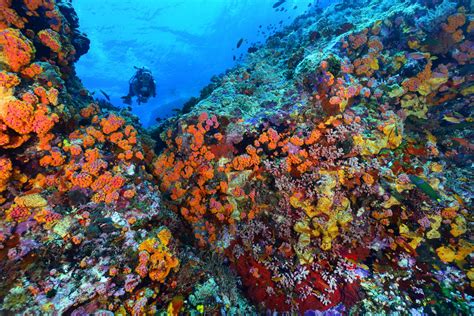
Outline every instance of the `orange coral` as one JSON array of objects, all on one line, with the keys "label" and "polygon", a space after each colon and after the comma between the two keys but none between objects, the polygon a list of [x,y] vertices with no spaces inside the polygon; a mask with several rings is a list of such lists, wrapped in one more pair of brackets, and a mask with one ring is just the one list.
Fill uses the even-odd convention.
[{"label": "orange coral", "polygon": [[37,9],[41,7],[45,7],[46,9],[50,9],[50,10],[54,9],[54,3],[53,1],[45,0],[23,0],[24,3],[28,10],[32,11],[36,11]]},{"label": "orange coral", "polygon": [[39,210],[34,216],[34,219],[39,223],[48,225],[52,224],[61,218],[59,214],[49,210],[42,208],[44,209]]},{"label": "orange coral", "polygon": [[322,134],[321,133],[319,130],[315,129],[310,134],[305,140],[305,144],[307,145],[311,145],[317,142],[320,138]]},{"label": "orange coral", "polygon": [[93,181],[93,177],[90,174],[83,172],[80,173],[75,175],[72,179],[72,184],[81,188],[87,188],[91,185]]},{"label": "orange coral", "polygon": [[2,0],[4,1],[0,1],[0,29],[6,28],[12,25],[20,29],[23,28],[25,23],[26,19],[19,16],[16,11],[12,8],[11,7],[11,0]]},{"label": "orange coral", "polygon": [[167,233],[160,232],[158,236],[159,240],[152,238],[147,239],[140,244],[138,248],[140,252],[139,257],[139,264],[135,270],[141,277],[145,277],[147,273],[151,280],[163,283],[172,269],[177,270],[179,266],[179,260],[167,250],[166,244],[171,236]]},{"label": "orange coral", "polygon": [[6,188],[8,184],[10,178],[12,174],[12,169],[13,171],[11,160],[5,157],[0,157],[0,192],[4,191]]},{"label": "orange coral", "polygon": [[383,49],[383,45],[378,36],[371,36],[367,44],[370,49],[370,54],[378,54]]},{"label": "orange coral", "polygon": [[95,139],[92,137],[88,135],[87,135],[82,138],[84,148],[85,147],[92,147],[95,143]]},{"label": "orange coral", "polygon": [[268,142],[268,147],[270,150],[274,150],[277,148],[280,138],[281,138],[277,131],[275,131],[275,130],[271,128],[267,131],[262,133],[259,137],[257,143],[254,145],[258,146],[261,144],[267,144]]},{"label": "orange coral", "polygon": [[123,133],[119,132],[115,132],[110,135],[109,140],[114,143],[118,143],[119,141],[123,139]]},{"label": "orange coral", "polygon": [[32,63],[32,64],[22,70],[21,73],[24,76],[30,79],[34,79],[37,76],[43,72],[43,68],[37,63]]},{"label": "orange coral", "polygon": [[30,41],[17,29],[8,28],[0,31],[0,61],[4,62],[9,66],[12,71],[17,72],[23,67],[29,64],[34,55],[35,51],[34,47]]},{"label": "orange coral", "polygon": [[12,100],[7,103],[6,108],[6,112],[2,118],[5,124],[9,127],[15,131],[20,134],[27,134],[31,132],[33,128],[34,108],[29,104],[25,102],[18,100]]},{"label": "orange coral", "polygon": [[248,168],[252,165],[252,161],[250,155],[244,154],[245,155],[241,155],[234,158],[232,162],[232,167],[236,170],[240,171]]},{"label": "orange coral", "polygon": [[80,111],[80,115],[84,118],[89,118],[96,114],[97,114],[98,110],[97,105],[96,106],[93,102],[86,107],[81,109]]},{"label": "orange coral", "polygon": [[87,162],[91,163],[97,160],[101,157],[101,155],[98,149],[96,148],[92,149],[88,149],[86,150],[84,155],[86,159]]},{"label": "orange coral", "polygon": [[136,191],[132,189],[124,191],[123,195],[126,199],[130,199],[134,197],[136,195]]},{"label": "orange coral", "polygon": [[193,135],[194,139],[193,143],[190,145],[191,149],[195,151],[199,150],[202,146],[204,142],[204,136],[205,129],[204,131],[201,125],[198,125],[197,129],[195,125],[190,125],[187,130],[187,132]]},{"label": "orange coral", "polygon": [[362,46],[367,42],[367,34],[368,30],[366,28],[364,31],[358,34],[350,34],[348,38],[351,44],[351,46],[353,49],[357,49]]},{"label": "orange coral", "polygon": [[48,111],[46,107],[39,107],[35,113],[33,123],[32,122],[33,131],[39,135],[43,135],[48,133],[53,127],[55,123],[59,121],[58,115],[54,114],[50,116],[47,115]]},{"label": "orange coral", "polygon": [[98,141],[102,143],[106,141],[105,136],[103,133],[92,126],[88,126],[90,127],[87,127],[86,131],[88,135],[94,138]]},{"label": "orange coral", "polygon": [[465,14],[461,13],[457,13],[452,15],[448,17],[448,23],[443,23],[442,26],[443,30],[449,33],[455,33],[458,28],[462,26],[466,23],[466,18]]},{"label": "orange coral", "polygon": [[96,176],[99,175],[102,170],[107,168],[108,164],[105,161],[101,159],[98,159],[91,162],[89,162],[83,165],[82,170],[91,174],[92,175]]},{"label": "orange coral", "polygon": [[8,89],[9,89],[18,85],[20,82],[19,78],[13,73],[9,73],[5,71],[0,71],[0,86],[5,88]]},{"label": "orange coral", "polygon": [[49,48],[54,52],[57,53],[61,51],[62,50],[62,46],[59,34],[51,29],[46,29],[38,32],[38,36],[42,44],[43,44]]},{"label": "orange coral", "polygon": [[304,140],[295,135],[291,137],[290,136],[290,141],[293,145],[298,146],[302,146],[304,144]]},{"label": "orange coral", "polygon": [[82,154],[82,148],[78,145],[71,145],[69,148],[69,150],[72,156],[78,156]]},{"label": "orange coral", "polygon": [[56,106],[58,104],[58,100],[59,92],[57,89],[53,88],[52,88],[48,90],[47,95],[48,100],[51,105]]},{"label": "orange coral", "polygon": [[41,103],[46,105],[50,103],[49,93],[48,92],[44,87],[40,86],[34,88],[34,92],[40,99]]},{"label": "orange coral", "polygon": [[60,151],[51,151],[50,154],[45,156],[40,159],[40,165],[44,167],[49,166],[57,167],[63,165],[65,161],[65,157],[62,155]]},{"label": "orange coral", "polygon": [[125,123],[124,119],[114,114],[110,114],[107,118],[103,118],[100,123],[102,127],[102,132],[106,134],[110,134],[118,130]]}]

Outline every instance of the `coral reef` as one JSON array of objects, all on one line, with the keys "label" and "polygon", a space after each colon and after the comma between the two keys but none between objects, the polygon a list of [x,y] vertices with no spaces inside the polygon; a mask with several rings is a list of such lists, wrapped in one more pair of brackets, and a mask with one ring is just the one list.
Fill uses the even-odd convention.
[{"label": "coral reef", "polygon": [[4,312],[81,315],[99,313],[123,315],[162,314],[258,314],[269,312],[347,314],[471,314],[473,309],[472,172],[473,78],[472,74],[474,21],[469,3],[448,1],[354,1],[351,7],[336,3],[320,11],[314,9],[249,54],[245,62],[214,81],[179,114],[163,122],[155,131],[145,131],[128,111],[94,101],[75,75],[74,62],[87,51],[88,41],[78,30],[78,19],[68,1],[0,0],[0,270],[0,307]]}]

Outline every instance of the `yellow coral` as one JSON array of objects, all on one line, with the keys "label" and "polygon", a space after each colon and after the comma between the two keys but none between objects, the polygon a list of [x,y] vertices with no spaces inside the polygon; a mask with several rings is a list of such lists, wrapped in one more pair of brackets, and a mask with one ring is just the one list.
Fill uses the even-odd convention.
[{"label": "yellow coral", "polygon": [[464,240],[460,240],[456,248],[452,246],[442,246],[436,249],[436,252],[442,261],[448,263],[454,261],[462,261],[467,256],[471,254],[474,250],[474,245],[468,241]]},{"label": "yellow coral", "polygon": [[431,221],[431,230],[427,232],[426,237],[429,239],[436,239],[441,237],[441,235],[438,230],[440,228],[442,220],[441,216],[437,215],[428,216],[428,217]]},{"label": "yellow coral", "polygon": [[423,239],[418,233],[410,231],[407,225],[403,224],[402,223],[399,227],[399,232],[401,236],[410,240],[407,244],[413,249],[409,249],[403,244],[399,244],[407,251],[416,250],[416,249],[420,243]]},{"label": "yellow coral", "polygon": [[18,206],[30,208],[38,208],[45,207],[48,205],[47,200],[43,198],[40,194],[28,194],[30,195],[26,195],[20,196],[15,198],[15,202]]},{"label": "yellow coral", "polygon": [[172,235],[171,236],[171,232],[168,229],[164,228],[157,234],[158,239],[160,240],[162,244],[166,246],[168,245]]},{"label": "yellow coral", "polygon": [[437,247],[436,252],[437,254],[442,261],[447,263],[452,262],[455,258],[455,252],[453,248],[451,247],[442,246],[438,248]]},{"label": "yellow coral", "polygon": [[467,231],[467,224],[466,219],[461,215],[457,215],[453,223],[450,224],[451,228],[450,232],[452,236],[457,237],[463,234]]},{"label": "yellow coral", "polygon": [[[149,238],[145,240],[139,245],[138,249],[141,253],[140,262],[136,269],[137,273],[144,277],[147,271],[151,280],[155,281],[164,282],[171,269],[177,270],[179,266],[179,261],[169,250],[166,245],[168,244],[171,237],[171,232],[166,228],[157,233],[158,239],[154,238]],[[145,253],[145,257],[141,255]]]},{"label": "yellow coral", "polygon": [[353,140],[354,144],[360,147],[362,155],[374,155],[379,153],[383,148],[393,149],[397,148],[401,144],[403,136],[401,123],[392,117],[391,121],[387,122],[382,128],[382,133],[376,131],[373,136],[370,138],[365,139],[362,135],[358,134],[353,136]]}]

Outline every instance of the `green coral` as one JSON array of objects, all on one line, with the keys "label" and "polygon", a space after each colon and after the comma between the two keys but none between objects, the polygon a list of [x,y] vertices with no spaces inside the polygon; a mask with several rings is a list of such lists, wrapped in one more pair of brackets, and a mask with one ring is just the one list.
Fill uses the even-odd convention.
[{"label": "green coral", "polygon": [[18,311],[24,309],[24,308],[29,300],[31,299],[29,293],[24,288],[20,286],[16,286],[11,289],[4,299],[2,309],[10,311]]}]

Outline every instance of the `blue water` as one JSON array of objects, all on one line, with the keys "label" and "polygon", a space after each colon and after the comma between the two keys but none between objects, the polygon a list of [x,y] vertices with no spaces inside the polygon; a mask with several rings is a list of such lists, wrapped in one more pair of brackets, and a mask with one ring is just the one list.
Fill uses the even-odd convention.
[{"label": "blue water", "polygon": [[[91,47],[88,53],[82,57],[76,66],[77,72],[86,87],[91,91],[95,91],[95,97],[103,98],[99,89],[110,95],[112,103],[117,106],[123,106],[120,97],[128,93],[128,81],[134,73],[134,66],[145,66],[151,69],[157,83],[157,97],[141,107],[134,103],[132,110],[134,114],[138,115],[143,125],[148,126],[154,123],[156,118],[171,116],[173,108],[179,108],[192,96],[197,96],[213,75],[218,75],[236,64],[240,55],[245,54],[252,43],[263,42],[269,34],[291,23],[294,18],[308,10],[308,3],[323,5],[330,1],[298,0],[288,0],[276,9],[272,8],[277,0],[139,0],[139,7],[136,0],[75,0],[74,4],[80,20],[80,28],[91,39]],[[245,39],[240,48],[236,49],[236,44],[241,38]],[[288,11],[279,11],[282,7]],[[276,27],[269,31],[267,27]]]}]

